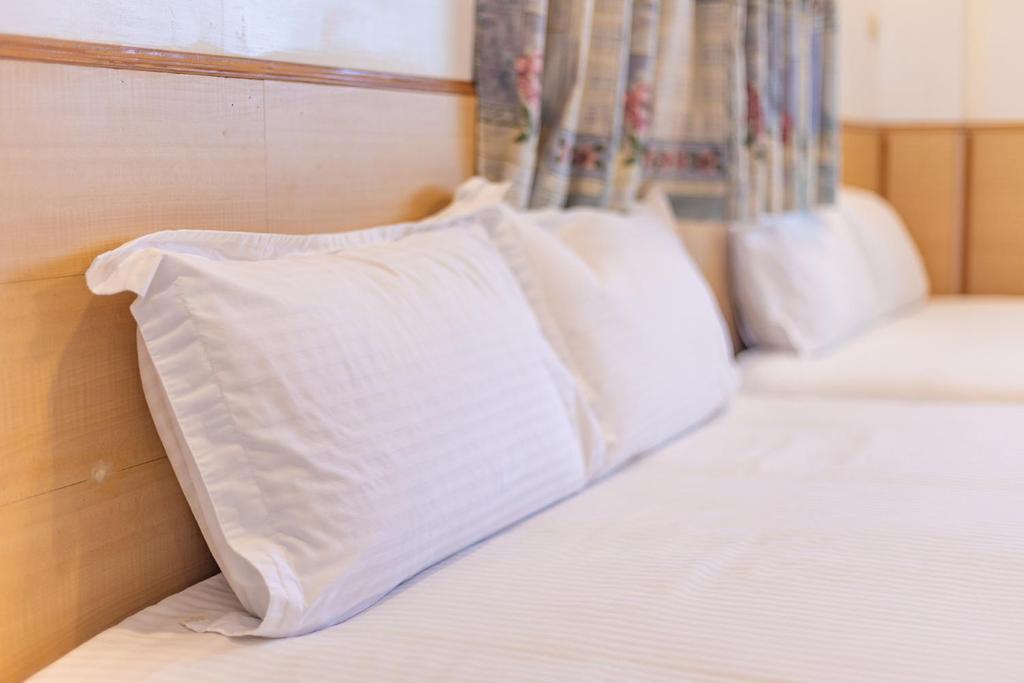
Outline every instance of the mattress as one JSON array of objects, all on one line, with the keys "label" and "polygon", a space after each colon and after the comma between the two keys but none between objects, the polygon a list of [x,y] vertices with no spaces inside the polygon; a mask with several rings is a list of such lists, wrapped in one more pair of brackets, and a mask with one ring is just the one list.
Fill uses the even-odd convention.
[{"label": "mattress", "polygon": [[895,319],[884,322],[830,352],[815,357],[801,357],[792,353],[749,350],[740,355],[744,391],[757,393],[935,400],[1024,402],[1024,297],[937,297],[920,308]]},{"label": "mattress", "polygon": [[197,634],[179,625],[183,619],[239,606],[220,575],[175,595],[111,628],[38,674],[37,681],[259,681],[286,680],[385,681],[852,681],[1021,681],[1024,670],[1024,407],[876,401],[808,400],[746,396],[709,424],[657,450],[571,499],[549,508],[409,581],[375,606],[342,624],[306,636],[277,640]]}]

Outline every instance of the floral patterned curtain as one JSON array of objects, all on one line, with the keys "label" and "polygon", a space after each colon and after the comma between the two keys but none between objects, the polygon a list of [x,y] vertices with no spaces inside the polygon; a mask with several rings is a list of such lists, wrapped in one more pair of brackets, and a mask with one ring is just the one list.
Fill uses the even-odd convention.
[{"label": "floral patterned curtain", "polygon": [[489,179],[511,181],[513,201],[521,206],[541,207],[573,205],[625,206],[633,199],[641,182],[653,179],[664,186],[681,216],[720,220],[802,208],[833,201],[837,183],[838,141],[835,117],[835,0],[477,0],[476,77],[479,100],[478,171]]}]

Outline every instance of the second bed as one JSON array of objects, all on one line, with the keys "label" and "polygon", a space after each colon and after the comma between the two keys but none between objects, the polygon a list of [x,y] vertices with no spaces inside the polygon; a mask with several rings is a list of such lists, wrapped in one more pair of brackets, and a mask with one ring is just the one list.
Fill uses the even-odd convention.
[{"label": "second bed", "polygon": [[809,396],[836,396],[982,402],[1024,402],[1024,297],[959,297],[936,297],[912,311],[882,323],[831,350],[807,357],[790,352],[752,349],[740,354],[744,390],[751,392]]}]

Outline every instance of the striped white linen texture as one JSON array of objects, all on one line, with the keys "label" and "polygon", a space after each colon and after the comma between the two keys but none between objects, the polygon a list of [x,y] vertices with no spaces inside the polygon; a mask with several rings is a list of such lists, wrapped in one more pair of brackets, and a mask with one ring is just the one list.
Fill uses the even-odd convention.
[{"label": "striped white linen texture", "polygon": [[379,681],[717,681],[834,683],[1019,682],[1024,669],[1024,410],[1018,407],[855,401],[794,401],[740,396],[725,415],[587,490],[420,575],[359,616],[332,628],[289,640],[228,639],[190,632],[178,623],[184,618],[238,607],[221,576],[210,579],[121,623],[42,672],[37,681],[271,681],[294,680]]},{"label": "striped white linen texture", "polygon": [[[476,199],[471,209],[461,198],[457,203],[459,211],[447,210],[419,221],[395,224],[355,231],[314,234],[283,234],[198,230],[175,230],[153,233],[131,241],[96,258],[85,275],[89,288],[94,294],[110,294],[128,291],[144,296],[157,268],[167,253],[201,256],[212,261],[260,261],[304,255],[332,253],[350,249],[391,243],[410,236],[472,225],[483,228],[509,267],[539,322],[544,335],[564,362],[567,355],[555,315],[551,310],[525,253],[516,215],[507,207],[495,205],[501,199],[496,194],[492,202],[479,196],[480,188],[466,182],[459,190],[470,186]],[[600,463],[604,456],[605,445],[600,427],[581,388],[576,386],[573,410],[587,463]],[[483,189],[504,193],[500,186],[484,182]]]},{"label": "striped white linen texture", "polygon": [[868,328],[927,300],[929,285],[922,258],[905,224],[890,204],[876,194],[853,188],[842,188],[837,206],[820,208],[812,212],[764,216],[750,224],[736,223],[731,230],[730,243],[740,328],[748,345],[797,352],[806,357],[834,348],[863,333]]},{"label": "striped white linen texture", "polygon": [[743,389],[748,392],[808,396],[854,397],[970,402],[1024,402],[1024,298],[1017,296],[969,296],[934,296],[919,308],[882,322],[829,353],[807,358],[780,351],[749,349],[740,354]]},{"label": "striped white linen texture", "polygon": [[[530,302],[552,322],[544,327],[557,352],[577,377],[602,428],[604,450],[589,457],[591,478],[598,478],[629,460],[711,417],[726,404],[738,385],[730,336],[712,291],[676,232],[676,219],[664,193],[655,186],[627,213],[585,208],[521,212],[502,205],[510,232],[518,235],[535,294]],[[453,202],[438,217],[465,215],[502,202],[509,186],[476,177],[459,186]]]},{"label": "striped white linen texture", "polygon": [[575,383],[546,340],[516,280],[483,228],[470,222],[459,227],[331,253],[313,253],[260,260],[222,260],[164,249],[141,297],[132,305],[147,353],[160,383],[146,385],[151,405],[170,405],[173,425],[156,420],[173,465],[213,553],[244,608],[189,620],[190,628],[233,635],[288,636],[321,628],[357,614],[405,579],[466,546],[579,489],[584,482],[584,460],[575,423]]},{"label": "striped white linen texture", "polygon": [[606,446],[604,460],[590,474],[598,477],[710,418],[727,404],[738,384],[730,335],[711,289],[676,233],[676,220],[665,196],[655,188],[627,214],[586,208],[529,212],[517,223],[524,247],[546,306],[552,313],[565,347],[567,363],[585,389],[602,428]]}]

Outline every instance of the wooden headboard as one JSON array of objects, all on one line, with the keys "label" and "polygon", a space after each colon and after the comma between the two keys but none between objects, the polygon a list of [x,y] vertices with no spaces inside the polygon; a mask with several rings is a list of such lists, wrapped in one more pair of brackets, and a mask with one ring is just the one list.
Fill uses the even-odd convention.
[{"label": "wooden headboard", "polygon": [[844,177],[847,183],[881,192],[900,211],[921,251],[936,294],[1024,295],[1024,161],[1024,121],[949,123],[852,124],[844,126]]},{"label": "wooden headboard", "polygon": [[843,129],[843,174],[845,183],[874,191],[886,197],[901,214],[922,255],[934,294],[955,294],[964,292],[964,270],[967,198],[965,189],[966,131],[962,126],[932,123],[887,125],[862,123],[845,125]]},{"label": "wooden headboard", "polygon": [[336,231],[421,217],[444,204],[453,187],[472,172],[475,101],[470,83],[246,59],[0,36],[0,447],[0,680],[18,680],[128,615],[217,571],[175,480],[151,422],[139,385],[130,296],[94,297],[86,289],[82,275],[94,256],[140,234],[177,227],[296,233]]}]

